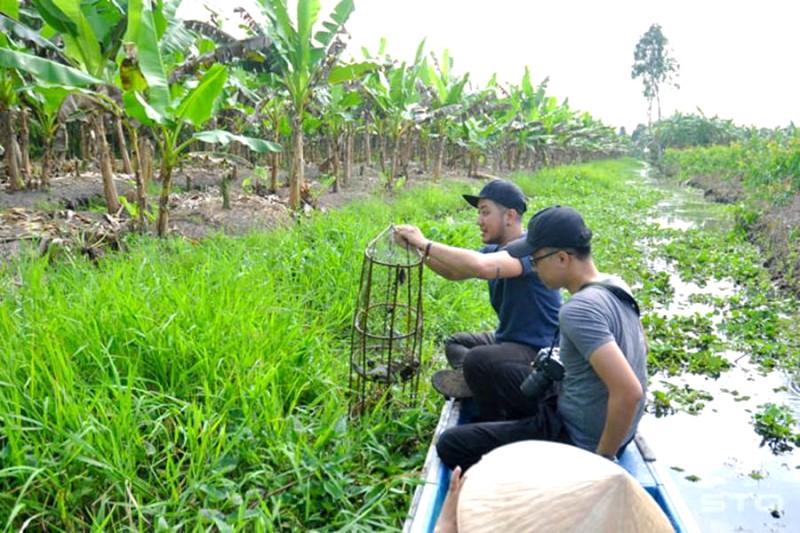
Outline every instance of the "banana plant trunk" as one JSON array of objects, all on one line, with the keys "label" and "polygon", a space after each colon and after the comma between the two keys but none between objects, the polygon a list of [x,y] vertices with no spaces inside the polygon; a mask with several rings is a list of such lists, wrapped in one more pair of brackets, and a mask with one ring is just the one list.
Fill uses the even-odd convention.
[{"label": "banana plant trunk", "polygon": [[29,114],[27,108],[22,108],[20,113],[21,119],[21,124],[20,141],[19,145],[22,157],[22,172],[29,187],[33,178],[33,170],[30,157],[30,127]]},{"label": "banana plant trunk", "polygon": [[290,178],[289,191],[289,206],[292,211],[297,210],[299,206],[301,189],[304,181],[304,167],[303,140],[302,117],[302,108],[295,115],[292,120],[293,150],[293,155],[292,170]]},{"label": "banana plant trunk", "polygon": [[137,204],[136,217],[136,230],[144,234],[147,230],[147,219],[146,215],[147,201],[147,189],[150,178],[152,174],[152,149],[149,142],[146,138],[142,144],[139,141],[138,135],[135,128],[130,128],[131,146],[134,164],[132,170],[136,186],[136,200]]},{"label": "banana plant trunk", "polygon": [[347,186],[352,176],[353,156],[353,137],[352,128],[349,127],[346,129],[344,149],[345,148],[343,169],[342,184],[345,188]]},{"label": "banana plant trunk", "polygon": [[363,138],[365,154],[365,160],[368,167],[372,164],[371,138],[370,131],[370,124],[368,119],[365,121]]},{"label": "banana plant trunk", "polygon": [[272,193],[277,192],[278,188],[278,169],[279,155],[277,152],[273,152],[270,157],[271,158],[270,181],[270,189]]},{"label": "banana plant trunk", "polygon": [[19,150],[13,128],[13,111],[7,108],[0,112],[0,141],[5,149],[6,172],[9,179],[9,189],[13,191],[22,189],[24,185],[22,181],[20,170],[20,164],[17,155]]},{"label": "banana plant trunk", "polygon": [[469,163],[469,177],[478,177],[478,163],[477,165],[478,156],[474,154],[470,154]]},{"label": "banana plant trunk", "polygon": [[386,159],[387,141],[385,134],[380,134],[379,156],[380,160],[380,167],[382,172],[386,173],[386,167],[385,163]]},{"label": "banana plant trunk", "polygon": [[139,143],[135,136],[134,141],[138,147],[139,155],[138,159],[141,166],[140,171],[141,175],[137,183],[137,196],[139,208],[140,223],[142,232],[146,232],[148,219],[146,215],[146,211],[148,206],[148,195],[149,185],[152,180],[153,168],[153,149],[152,144],[149,139],[145,139],[143,143]]},{"label": "banana plant trunk", "polygon": [[124,172],[129,175],[133,175],[133,171],[127,147],[127,145],[123,130],[122,120],[116,117],[115,122],[116,136],[122,159]]},{"label": "banana plant trunk", "polygon": [[399,167],[403,169],[403,173],[408,179],[408,166],[412,156],[412,152],[415,144],[414,139],[412,135],[407,135],[404,141],[403,149],[401,151],[401,165]]},{"label": "banana plant trunk", "polygon": [[444,135],[440,133],[438,141],[437,153],[436,158],[434,169],[434,177],[437,178],[441,177],[442,172],[442,168],[445,155],[445,148],[446,140]]},{"label": "banana plant trunk", "polygon": [[159,200],[159,209],[157,221],[157,235],[160,237],[165,237],[168,231],[169,215],[169,197],[171,185],[173,167],[168,161],[168,156],[162,155],[162,161],[160,169],[161,189]]},{"label": "banana plant trunk", "polygon": [[339,178],[340,156],[342,135],[337,133],[333,136],[332,141],[333,172],[334,181],[333,182],[333,192],[339,192]]},{"label": "banana plant trunk", "polygon": [[40,176],[40,188],[45,190],[49,189],[49,180],[50,170],[52,163],[52,135],[45,135],[43,142],[43,152]]},{"label": "banana plant trunk", "polygon": [[402,129],[396,136],[392,148],[389,176],[387,182],[387,188],[391,190],[393,188],[395,180],[398,174],[398,168],[400,168],[402,164],[404,141],[404,133]]},{"label": "banana plant trunk", "polygon": [[81,144],[80,143],[81,151],[81,170],[85,169],[93,154],[92,147],[94,143],[92,141],[90,131],[90,126],[81,120],[80,124]]},{"label": "banana plant trunk", "polygon": [[103,183],[103,189],[107,207],[108,214],[116,214],[119,210],[121,205],[119,201],[118,195],[114,181],[114,176],[111,161],[110,149],[106,139],[106,134],[103,114],[97,114],[94,116],[95,126],[95,130],[97,134],[98,148],[100,152],[100,167]]},{"label": "banana plant trunk", "polygon": [[427,137],[424,142],[423,149],[423,155],[422,168],[423,172],[427,173],[428,171],[430,160],[430,147],[431,143],[429,137]]}]

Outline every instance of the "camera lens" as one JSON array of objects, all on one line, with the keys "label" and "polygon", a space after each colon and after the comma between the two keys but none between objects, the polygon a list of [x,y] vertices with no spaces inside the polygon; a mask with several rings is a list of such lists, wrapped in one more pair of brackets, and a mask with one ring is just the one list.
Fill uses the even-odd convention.
[{"label": "camera lens", "polygon": [[544,373],[534,371],[526,377],[520,386],[520,390],[525,396],[536,399],[542,397],[549,387],[552,382]]}]

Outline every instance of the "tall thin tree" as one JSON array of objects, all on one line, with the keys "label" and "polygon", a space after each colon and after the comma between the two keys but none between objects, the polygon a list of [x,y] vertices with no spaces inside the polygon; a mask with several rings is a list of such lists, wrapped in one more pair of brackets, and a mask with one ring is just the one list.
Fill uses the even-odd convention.
[{"label": "tall thin tree", "polygon": [[663,35],[660,24],[652,24],[648,30],[639,40],[634,51],[634,61],[631,74],[632,79],[641,78],[644,86],[643,93],[648,101],[648,122],[652,124],[652,107],[654,99],[657,106],[657,120],[661,121],[661,109],[660,98],[662,87],[667,84],[680,88],[676,81],[679,71],[679,64],[671,55],[668,46],[668,39]]}]

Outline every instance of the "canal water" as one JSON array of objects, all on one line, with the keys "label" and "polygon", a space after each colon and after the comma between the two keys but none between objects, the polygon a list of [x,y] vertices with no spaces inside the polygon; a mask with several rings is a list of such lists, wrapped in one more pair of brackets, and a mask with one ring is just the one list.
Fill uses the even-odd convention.
[{"label": "canal water", "polygon": [[[696,415],[681,412],[657,418],[652,414],[645,416],[640,427],[660,462],[670,474],[703,532],[800,532],[800,453],[797,449],[776,456],[768,446],[761,446],[761,437],[753,430],[752,417],[766,402],[791,406],[796,419],[800,419],[800,393],[790,377],[779,371],[764,373],[749,362],[747,353],[729,351],[723,355],[734,364],[717,379],[702,375],[684,374],[680,376],[655,375],[651,380],[651,390],[665,390],[667,383],[681,388],[685,385],[711,395],[704,408]],[[659,180],[649,179],[650,184],[668,192],[668,197],[651,213],[649,221],[679,231],[695,228],[723,228],[733,223],[724,216],[708,215],[720,211],[710,208],[701,191],[677,186]],[[650,266],[655,270],[668,273],[675,293],[670,305],[655,312],[670,316],[712,312],[717,323],[726,319],[725,312],[692,301],[691,295],[701,293],[722,297],[735,295],[739,288],[730,280],[709,280],[703,287],[680,278],[674,265],[653,253]]]}]

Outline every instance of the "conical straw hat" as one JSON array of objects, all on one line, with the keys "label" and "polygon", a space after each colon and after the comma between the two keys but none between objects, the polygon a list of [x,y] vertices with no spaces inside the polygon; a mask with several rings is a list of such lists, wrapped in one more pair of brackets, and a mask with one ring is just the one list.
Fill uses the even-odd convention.
[{"label": "conical straw hat", "polygon": [[484,457],[465,474],[458,501],[457,512],[459,533],[486,532],[610,532],[653,533],[674,531],[669,520],[652,497],[620,466],[600,456],[570,445],[543,441],[522,441],[497,448]]}]

